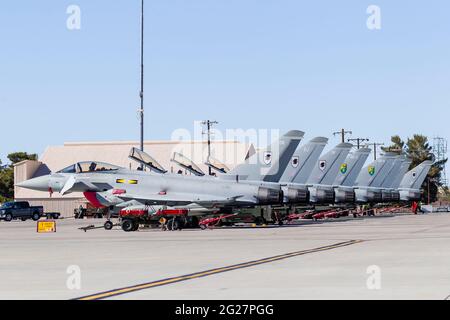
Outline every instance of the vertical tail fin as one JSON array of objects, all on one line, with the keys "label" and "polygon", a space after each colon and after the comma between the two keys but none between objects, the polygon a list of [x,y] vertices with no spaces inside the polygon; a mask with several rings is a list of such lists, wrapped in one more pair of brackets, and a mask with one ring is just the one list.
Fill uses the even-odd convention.
[{"label": "vertical tail fin", "polygon": [[412,163],[412,159],[407,157],[403,163],[402,164],[398,172],[396,179],[395,179],[390,187],[394,189],[398,189],[404,177],[408,171]]},{"label": "vertical tail fin", "polygon": [[288,165],[279,182],[290,183],[305,184],[311,173],[320,156],[328,141],[328,139],[323,137],[316,137],[310,141],[306,144],[298,148],[292,157],[290,165]]},{"label": "vertical tail fin", "polygon": [[422,163],[407,173],[406,174],[403,179],[400,185],[400,189],[416,189],[416,190],[420,189],[428,174],[433,164],[433,162],[429,160],[427,160]]},{"label": "vertical tail fin", "polygon": [[363,169],[359,175],[356,182],[356,186],[365,187],[376,187],[374,188],[380,187],[382,182],[385,178],[391,167],[395,158],[395,154],[391,153],[387,153],[368,166]]},{"label": "vertical tail fin", "polygon": [[388,188],[386,189],[392,188],[393,185],[396,180],[401,173],[400,170],[406,160],[406,156],[402,155],[398,155],[394,162],[389,172],[382,183],[381,182],[381,187],[384,188]]},{"label": "vertical tail fin", "polygon": [[347,157],[353,145],[348,143],[341,143],[334,148],[322,157],[320,159],[317,166],[313,169],[312,173],[307,182],[307,184],[314,184],[333,185],[334,181],[338,174],[340,167]]},{"label": "vertical tail fin", "polygon": [[362,148],[357,150],[353,153],[348,156],[345,163],[341,165],[340,172],[335,180],[334,185],[341,186],[353,187],[355,184],[357,178],[369,156],[372,150],[368,148]]},{"label": "vertical tail fin", "polygon": [[293,155],[304,135],[304,132],[293,130],[284,135],[277,141],[265,149],[249,157],[243,164],[239,165],[224,176],[238,176],[243,180],[247,180],[273,182],[278,182],[289,163]]}]

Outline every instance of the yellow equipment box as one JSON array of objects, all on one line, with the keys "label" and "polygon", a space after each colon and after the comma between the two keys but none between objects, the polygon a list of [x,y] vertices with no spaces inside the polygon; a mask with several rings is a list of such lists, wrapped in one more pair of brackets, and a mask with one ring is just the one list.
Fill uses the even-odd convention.
[{"label": "yellow equipment box", "polygon": [[46,220],[44,221],[38,221],[37,226],[37,232],[40,233],[55,233],[56,231],[56,222],[51,220]]}]

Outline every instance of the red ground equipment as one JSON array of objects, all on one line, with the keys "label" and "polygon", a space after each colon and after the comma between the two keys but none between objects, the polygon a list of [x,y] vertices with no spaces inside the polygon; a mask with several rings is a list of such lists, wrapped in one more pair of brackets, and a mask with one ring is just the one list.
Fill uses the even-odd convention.
[{"label": "red ground equipment", "polygon": [[228,215],[223,215],[219,217],[211,218],[207,218],[200,221],[199,224],[200,228],[203,230],[210,228],[220,223],[221,220],[238,215],[236,214],[230,214]]},{"label": "red ground equipment", "polygon": [[149,213],[149,208],[137,209],[124,209],[120,211],[119,215],[122,221],[121,225],[123,230],[127,232],[137,231],[140,224],[147,225],[161,224],[161,220],[168,230],[179,230],[183,228],[186,224],[187,217],[189,210],[185,209],[161,209],[154,213]]}]

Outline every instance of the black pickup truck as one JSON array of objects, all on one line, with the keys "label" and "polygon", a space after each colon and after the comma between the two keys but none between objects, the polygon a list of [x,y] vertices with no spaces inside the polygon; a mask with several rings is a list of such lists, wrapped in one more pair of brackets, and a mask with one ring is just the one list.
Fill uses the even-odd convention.
[{"label": "black pickup truck", "polygon": [[35,221],[39,220],[43,214],[43,206],[30,206],[28,202],[20,201],[22,202],[8,202],[3,204],[0,208],[0,220],[11,221],[16,219],[20,219],[24,221],[31,219]]}]

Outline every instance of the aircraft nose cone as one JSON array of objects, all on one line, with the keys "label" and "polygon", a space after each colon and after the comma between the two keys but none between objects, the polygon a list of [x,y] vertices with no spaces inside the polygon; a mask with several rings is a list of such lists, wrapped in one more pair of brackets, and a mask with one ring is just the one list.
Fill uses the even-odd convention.
[{"label": "aircraft nose cone", "polygon": [[35,178],[16,184],[16,186],[23,188],[39,191],[48,191],[49,187],[49,180],[50,180],[49,176],[43,176]]}]

